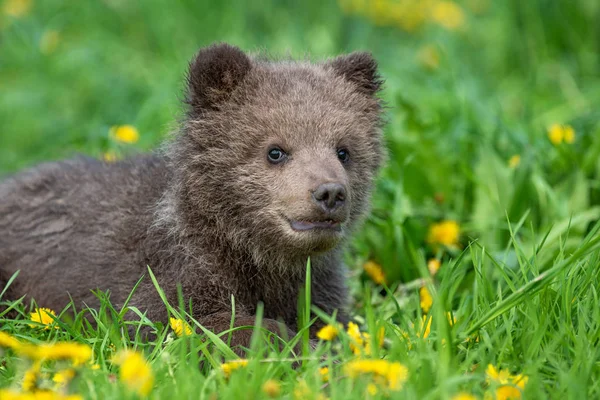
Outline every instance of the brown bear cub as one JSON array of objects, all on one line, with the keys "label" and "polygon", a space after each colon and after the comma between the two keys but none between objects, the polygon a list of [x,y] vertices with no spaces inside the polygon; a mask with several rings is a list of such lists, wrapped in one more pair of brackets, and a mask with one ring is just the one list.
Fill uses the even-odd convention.
[{"label": "brown bear cub", "polygon": [[[149,265],[172,305],[178,305],[177,285],[181,285],[184,301],[192,303],[193,317],[216,334],[230,329],[233,296],[235,300],[235,326],[253,325],[257,304],[264,304],[263,326],[273,332],[293,336],[297,326],[298,295],[305,279],[306,262],[310,256],[312,267],[312,304],[345,322],[347,294],[344,281],[345,269],[341,262],[341,246],[367,210],[370,190],[382,159],[381,104],[376,96],[381,84],[373,58],[367,53],[354,53],[319,63],[303,61],[273,61],[249,56],[239,49],[224,43],[202,49],[191,63],[187,80],[187,114],[177,135],[159,153],[111,163],[82,158],[68,161],[47,163],[11,177],[0,184],[0,291],[15,272],[21,270],[7,292],[12,300],[25,295],[44,307],[60,310],[73,298],[77,304],[99,305],[92,289],[109,290],[114,304],[121,305]],[[169,315],[147,275],[129,302],[157,321],[166,321]],[[248,346],[252,330],[237,330],[232,339],[233,346]]]}]

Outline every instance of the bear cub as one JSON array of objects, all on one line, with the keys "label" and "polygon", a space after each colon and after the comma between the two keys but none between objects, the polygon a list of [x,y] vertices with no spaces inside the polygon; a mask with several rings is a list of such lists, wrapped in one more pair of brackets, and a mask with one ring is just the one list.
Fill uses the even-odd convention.
[{"label": "bear cub", "polygon": [[[230,329],[234,297],[236,326],[253,325],[258,303],[264,306],[263,328],[291,338],[297,329],[297,300],[304,282],[307,259],[312,261],[312,303],[345,324],[347,295],[341,258],[342,245],[366,213],[373,181],[383,157],[381,128],[383,111],[377,95],[382,83],[374,59],[367,53],[356,52],[318,63],[253,57],[228,44],[217,44],[201,49],[190,64],[187,80],[187,113],[177,134],[158,152],[113,163],[84,158],[43,164],[15,175],[0,183],[0,291],[15,272],[20,271],[6,293],[11,300],[24,296],[35,299],[39,306],[62,310],[73,298],[78,305],[98,306],[93,289],[109,291],[113,304],[122,305],[138,280],[151,268],[172,306],[178,305],[178,284],[194,318],[216,334]],[[129,304],[145,311],[151,320],[167,322],[168,312],[147,275],[140,283]],[[249,347],[252,330],[235,330],[231,346]],[[312,329],[312,335],[321,326],[318,322]]]}]

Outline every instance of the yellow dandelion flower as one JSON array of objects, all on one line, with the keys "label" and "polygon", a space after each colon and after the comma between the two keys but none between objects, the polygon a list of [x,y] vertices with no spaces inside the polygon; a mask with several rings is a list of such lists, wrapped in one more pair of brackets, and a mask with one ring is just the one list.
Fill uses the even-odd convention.
[{"label": "yellow dandelion flower", "polygon": [[[495,397],[492,398],[495,400],[518,400],[522,398],[522,394],[520,390],[514,386],[508,385],[503,385],[498,387],[495,391]],[[489,398],[493,396],[485,396]]]},{"label": "yellow dandelion flower", "polygon": [[319,373],[323,382],[328,382],[329,380],[330,375],[329,372],[329,368],[327,367],[323,367],[319,369]]},{"label": "yellow dandelion flower", "polygon": [[388,383],[388,387],[392,390],[397,391],[401,390],[404,384],[408,378],[408,368],[398,362],[390,363],[389,369],[386,376]]},{"label": "yellow dandelion flower", "polygon": [[110,129],[109,134],[113,139],[119,142],[128,144],[132,144],[136,143],[139,139],[139,132],[134,126],[130,125],[123,125],[121,126],[115,126]]},{"label": "yellow dandelion flower", "polygon": [[439,52],[435,46],[431,45],[428,45],[423,47],[419,50],[417,54],[417,58],[421,65],[430,70],[437,70],[439,66],[440,62],[440,56]]},{"label": "yellow dandelion flower", "polygon": [[150,366],[147,362],[142,354],[136,351],[130,350],[122,350],[115,355],[112,361],[116,364],[120,366],[119,375],[119,380],[132,390],[143,396],[147,396],[152,389],[154,382],[154,377]]},{"label": "yellow dandelion flower", "polygon": [[237,359],[239,360],[234,360],[224,363],[221,365],[221,369],[225,377],[228,378],[231,376],[232,372],[239,369],[247,366],[248,364],[248,360],[244,359]]},{"label": "yellow dandelion flower", "polygon": [[548,137],[552,144],[557,145],[561,144],[563,142],[564,136],[564,131],[563,127],[559,124],[553,124],[548,130],[547,135],[548,133]]},{"label": "yellow dandelion flower", "polygon": [[27,392],[33,391],[37,389],[39,385],[38,385],[40,378],[40,373],[41,363],[37,360],[25,373],[23,377],[22,385],[22,389]]},{"label": "yellow dandelion flower", "polygon": [[15,18],[19,18],[26,15],[30,12],[33,3],[32,0],[6,0],[3,4],[2,10],[4,14]]},{"label": "yellow dandelion flower", "polygon": [[432,318],[428,318],[427,315],[423,315],[419,323],[419,329],[417,333],[417,337],[427,338],[429,336],[431,328],[432,320]]},{"label": "yellow dandelion flower", "polygon": [[509,159],[508,164],[511,169],[515,169],[520,163],[521,159],[520,155],[514,155]]},{"label": "yellow dandelion flower", "polygon": [[455,325],[457,321],[457,319],[451,312],[447,312],[446,314],[448,322],[451,327]]},{"label": "yellow dandelion flower", "polygon": [[92,354],[92,349],[87,345],[78,343],[66,342],[61,342],[53,344],[44,344],[37,347],[36,358],[47,360],[70,360],[77,365],[81,365],[91,360]]},{"label": "yellow dandelion flower", "polygon": [[427,264],[427,267],[429,271],[432,276],[436,275],[440,268],[441,264],[441,263],[439,260],[435,259],[430,259]]},{"label": "yellow dandelion flower", "polygon": [[364,340],[363,336],[360,331],[359,326],[352,322],[349,322],[348,325],[347,332],[351,340],[350,343],[350,348],[352,352],[356,355],[360,354],[361,350],[364,345]]},{"label": "yellow dandelion flower", "polygon": [[58,385],[56,386],[63,386],[67,384],[75,377],[76,373],[75,369],[69,368],[55,373],[53,376],[52,380]]},{"label": "yellow dandelion flower", "polygon": [[477,400],[476,396],[473,395],[465,392],[460,392],[452,397],[451,400]]},{"label": "yellow dandelion flower", "polygon": [[356,378],[360,375],[371,374],[384,379],[387,386],[390,390],[396,391],[401,390],[408,377],[408,368],[400,363],[398,362],[392,362],[385,360],[366,360],[355,360],[348,363],[345,368],[346,373],[352,378]]},{"label": "yellow dandelion flower", "polygon": [[336,338],[338,334],[339,333],[338,328],[333,325],[328,324],[323,327],[317,332],[316,336],[320,339],[326,341],[330,341]]},{"label": "yellow dandelion flower", "polygon": [[512,375],[505,369],[498,370],[491,364],[489,364],[486,370],[486,382],[489,384],[494,382],[500,385],[500,386],[496,388],[496,399],[501,399],[505,400],[512,399],[520,399],[522,391],[525,387],[528,381],[528,377],[522,374]]},{"label": "yellow dandelion flower", "polygon": [[385,284],[386,282],[385,274],[381,266],[373,261],[368,261],[364,264],[363,268],[365,272],[375,283],[380,284]]},{"label": "yellow dandelion flower", "polygon": [[373,383],[369,383],[367,386],[367,391],[369,395],[374,396],[378,393],[378,389],[377,385]]},{"label": "yellow dandelion flower", "polygon": [[281,388],[279,382],[275,381],[276,380],[268,379],[262,386],[262,391],[269,397],[273,398],[278,397],[281,391]]},{"label": "yellow dandelion flower", "polygon": [[176,336],[180,337],[183,335],[191,335],[192,331],[190,327],[185,321],[171,317],[170,316],[169,321],[169,322],[171,329],[175,332]]},{"label": "yellow dandelion flower", "polygon": [[564,142],[568,144],[570,144],[574,143],[575,139],[575,132],[572,126],[567,125],[563,127],[563,134]]},{"label": "yellow dandelion flower", "polygon": [[104,153],[103,152],[102,158],[105,162],[110,163],[115,162],[117,159],[117,154],[113,151],[109,151]]},{"label": "yellow dandelion flower", "polygon": [[488,384],[493,381],[498,383],[503,384],[509,383],[510,375],[508,371],[504,369],[497,370],[492,364],[488,364],[486,371],[486,381]]},{"label": "yellow dandelion flower", "polygon": [[4,332],[0,331],[0,347],[3,348],[9,348],[15,350],[16,350],[21,347],[21,342],[12,336]]},{"label": "yellow dandelion flower", "polygon": [[60,41],[60,35],[58,31],[54,30],[46,30],[42,35],[40,39],[40,43],[39,45],[41,53],[47,55],[53,53],[57,48]]},{"label": "yellow dandelion flower", "polygon": [[12,390],[4,389],[0,389],[0,399],[5,400],[81,400],[84,398],[79,395],[68,395],[55,392],[48,390],[40,390],[30,393],[25,393]]},{"label": "yellow dandelion flower", "polygon": [[311,390],[307,384],[305,380],[300,380],[296,385],[294,388],[293,394],[293,398],[296,400],[303,400],[313,398],[314,396]]},{"label": "yellow dandelion flower", "polygon": [[420,297],[420,305],[424,313],[428,313],[433,303],[433,299],[431,295],[431,294],[426,286],[422,286],[419,291]]},{"label": "yellow dandelion flower", "polygon": [[465,16],[461,7],[453,1],[436,1],[433,6],[431,13],[432,20],[447,29],[454,30],[464,25],[465,21]]},{"label": "yellow dandelion flower", "polygon": [[[55,323],[55,319],[57,315],[56,312],[48,308],[37,308],[32,312],[30,314],[30,320],[38,324],[29,324],[29,326],[33,328],[40,327],[39,324],[43,325],[43,329],[47,330],[51,328]],[[59,329],[59,325],[55,325],[54,328]]]},{"label": "yellow dandelion flower", "polygon": [[459,247],[460,230],[460,226],[456,221],[452,220],[445,220],[438,223],[432,225],[429,230],[428,237],[427,241],[432,245],[443,245],[449,247]]}]

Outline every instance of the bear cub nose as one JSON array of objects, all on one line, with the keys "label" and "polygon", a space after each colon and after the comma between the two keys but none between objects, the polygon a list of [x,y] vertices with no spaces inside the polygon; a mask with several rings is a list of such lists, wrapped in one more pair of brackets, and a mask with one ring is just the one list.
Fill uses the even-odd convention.
[{"label": "bear cub nose", "polygon": [[346,197],[346,189],[344,185],[337,183],[327,183],[319,185],[312,195],[313,199],[325,212],[332,212],[344,204]]}]

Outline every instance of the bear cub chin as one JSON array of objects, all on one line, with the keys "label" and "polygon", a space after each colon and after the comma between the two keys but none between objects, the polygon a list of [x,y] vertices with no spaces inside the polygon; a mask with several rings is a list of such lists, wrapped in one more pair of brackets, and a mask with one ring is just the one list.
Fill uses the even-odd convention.
[{"label": "bear cub chin", "polygon": [[[383,157],[381,128],[383,111],[377,95],[382,83],[374,59],[367,53],[356,52],[321,62],[274,60],[251,56],[229,44],[217,44],[201,49],[190,64],[187,80],[187,112],[176,134],[156,153],[111,163],[84,158],[42,164],[8,178],[0,184],[0,291],[15,272],[20,271],[4,297],[34,299],[39,306],[62,310],[72,298],[77,305],[98,306],[98,300],[91,290],[110,291],[111,301],[118,307],[124,303],[137,281],[151,269],[171,304],[177,306],[179,285],[185,304],[191,304],[192,316],[206,328],[218,333],[231,329],[233,297],[235,306],[234,326],[253,326],[258,303],[263,303],[263,327],[283,337],[293,337],[297,328],[298,295],[305,281],[307,259],[311,259],[311,303],[345,324],[347,296],[341,255],[343,244],[366,213],[373,181]],[[143,311],[152,321],[168,321],[167,310],[150,279],[145,275],[129,303]],[[231,346],[249,347],[252,330],[244,329],[234,331]],[[318,322],[310,329],[313,335],[323,324]]]}]

